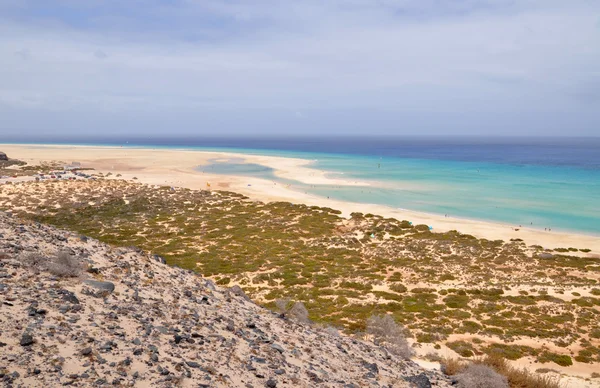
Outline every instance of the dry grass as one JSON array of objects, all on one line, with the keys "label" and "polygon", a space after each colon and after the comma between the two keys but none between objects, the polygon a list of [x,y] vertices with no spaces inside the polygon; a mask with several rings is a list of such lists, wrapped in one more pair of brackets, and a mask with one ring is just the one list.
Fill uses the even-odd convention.
[{"label": "dry grass", "polygon": [[[557,378],[539,375],[526,369],[517,368],[510,366],[504,358],[492,355],[476,360],[471,364],[467,364],[457,359],[444,359],[442,362],[442,371],[447,375],[456,375],[457,377],[463,373],[473,365],[480,365],[489,367],[507,379],[509,388],[563,388]],[[486,385],[491,388],[493,385]],[[472,387],[477,387],[477,384]]]},{"label": "dry grass", "polygon": [[287,315],[291,317],[295,320],[301,322],[308,322],[310,321],[308,317],[308,312],[306,308],[302,302],[296,302],[296,304],[295,302],[289,311],[288,311]]},{"label": "dry grass", "polygon": [[290,299],[284,298],[280,299],[275,300],[274,304],[281,314],[286,314],[291,306],[291,302]]},{"label": "dry grass", "polygon": [[59,251],[55,255],[47,257],[36,253],[30,253],[24,254],[21,258],[21,262],[30,269],[37,272],[46,271],[56,276],[65,278],[72,277],[79,277],[84,271],[84,266],[80,259],[65,251]]},{"label": "dry grass", "polygon": [[65,251],[61,251],[56,254],[56,256],[50,258],[49,262],[47,264],[47,270],[54,275],[61,277],[77,277],[81,275],[84,269],[83,264],[80,259],[76,257]]},{"label": "dry grass", "polygon": [[458,383],[458,388],[508,388],[509,386],[506,377],[501,375],[492,368],[483,364],[470,364],[460,373],[455,376]]},{"label": "dry grass", "polygon": [[367,334],[372,335],[375,344],[382,345],[392,353],[407,359],[411,357],[414,353],[407,341],[405,335],[404,328],[396,323],[391,315],[374,315],[369,318],[366,326]]},{"label": "dry grass", "polygon": [[466,368],[467,364],[455,358],[444,358],[441,362],[441,369],[443,373],[447,375],[452,376],[456,375],[461,372]]},{"label": "dry grass", "polygon": [[21,264],[37,273],[45,269],[44,264],[47,260],[47,258],[37,253],[29,252],[21,254],[20,258]]}]

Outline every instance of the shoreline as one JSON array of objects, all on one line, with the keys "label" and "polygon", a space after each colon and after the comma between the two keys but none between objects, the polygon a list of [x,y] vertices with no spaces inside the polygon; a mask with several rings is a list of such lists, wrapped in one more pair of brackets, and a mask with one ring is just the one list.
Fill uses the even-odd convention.
[{"label": "shoreline", "polygon": [[83,167],[93,168],[99,172],[121,174],[123,179],[137,178],[137,182],[150,184],[175,186],[193,189],[204,189],[234,191],[260,201],[286,201],[333,208],[341,211],[345,218],[353,212],[370,213],[385,217],[411,221],[415,224],[432,224],[434,233],[454,230],[490,240],[507,240],[520,238],[529,245],[540,245],[549,249],[574,247],[580,249],[590,249],[589,255],[600,254],[600,236],[575,232],[538,230],[534,228],[520,227],[518,231],[513,229],[517,226],[496,222],[454,217],[396,208],[384,205],[357,203],[325,198],[296,190],[266,179],[219,174],[197,171],[198,166],[211,163],[209,159],[222,158],[243,158],[245,163],[254,163],[272,168],[277,177],[294,180],[310,185],[367,186],[368,183],[328,176],[329,172],[311,168],[312,160],[295,158],[214,151],[204,151],[181,148],[166,148],[71,145],[16,144],[0,144],[1,149],[12,158],[23,160],[34,165],[46,161],[80,162]]}]

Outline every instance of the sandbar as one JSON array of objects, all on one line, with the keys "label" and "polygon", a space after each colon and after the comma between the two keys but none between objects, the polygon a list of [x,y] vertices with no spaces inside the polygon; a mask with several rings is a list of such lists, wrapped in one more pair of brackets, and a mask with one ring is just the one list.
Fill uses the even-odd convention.
[{"label": "sandbar", "polygon": [[367,185],[371,183],[344,179],[311,167],[312,161],[304,159],[225,152],[204,151],[181,149],[145,148],[105,146],[9,144],[0,144],[0,149],[11,157],[25,161],[32,166],[45,161],[78,162],[85,168],[91,168],[104,173],[120,174],[122,179],[134,179],[141,183],[189,188],[233,191],[261,201],[286,201],[333,208],[341,211],[346,218],[353,212],[369,213],[434,226],[434,231],[443,232],[453,230],[490,240],[500,240],[521,239],[529,245],[540,245],[548,249],[572,247],[592,250],[585,254],[578,251],[578,255],[600,255],[600,237],[563,231],[545,231],[513,225],[437,215],[380,205],[348,202],[316,196],[291,186],[260,178],[217,174],[202,170],[201,166],[210,164],[212,160],[236,158],[245,162],[271,167],[277,177],[295,180],[309,185],[354,186]]}]

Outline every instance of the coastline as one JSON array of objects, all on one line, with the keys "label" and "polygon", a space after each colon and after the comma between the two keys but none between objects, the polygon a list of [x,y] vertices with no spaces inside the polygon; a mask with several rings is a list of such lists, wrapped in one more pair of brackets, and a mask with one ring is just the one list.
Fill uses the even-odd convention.
[{"label": "coastline", "polygon": [[600,240],[597,236],[561,231],[545,231],[523,227],[516,231],[514,225],[437,215],[380,205],[346,202],[317,196],[265,179],[208,173],[196,170],[199,166],[211,163],[211,159],[228,158],[243,158],[244,162],[258,164],[272,168],[277,177],[294,180],[310,185],[360,186],[368,183],[354,181],[328,176],[328,172],[310,168],[312,161],[304,159],[225,152],[176,149],[103,146],[25,144],[0,144],[1,149],[11,157],[23,160],[34,165],[46,161],[80,162],[83,167],[93,168],[104,173],[121,174],[124,179],[137,178],[138,182],[159,185],[167,185],[188,188],[233,191],[261,201],[286,201],[315,206],[324,206],[339,210],[345,218],[353,212],[370,213],[402,220],[409,220],[416,224],[432,225],[437,233],[453,230],[491,240],[523,239],[528,245],[540,245],[549,249],[573,247],[592,250],[588,255],[600,254]]}]

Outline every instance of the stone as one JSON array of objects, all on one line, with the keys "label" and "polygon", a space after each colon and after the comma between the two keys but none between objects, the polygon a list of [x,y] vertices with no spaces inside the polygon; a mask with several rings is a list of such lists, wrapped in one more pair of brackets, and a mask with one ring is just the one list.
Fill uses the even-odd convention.
[{"label": "stone", "polygon": [[86,356],[91,354],[92,353],[92,349],[91,347],[87,347],[82,350],[81,350],[80,354],[83,356]]},{"label": "stone", "polygon": [[109,294],[113,292],[115,288],[115,287],[114,283],[105,281],[99,281],[88,279],[87,279],[82,282],[98,290],[103,292],[107,292]]},{"label": "stone", "polygon": [[277,384],[277,381],[272,378],[270,378],[265,384],[266,387],[271,388],[276,388]]},{"label": "stone", "polygon": [[277,344],[272,344],[271,347],[272,348],[276,350],[281,353],[284,353],[285,350],[279,345]]},{"label": "stone", "polygon": [[78,299],[73,292],[67,291],[69,290],[60,289],[56,291],[58,292],[57,293],[62,296],[63,301],[65,301],[74,304],[78,304],[80,303]]},{"label": "stone", "polygon": [[413,376],[405,377],[406,381],[411,383],[415,388],[431,388],[432,386],[430,381],[428,377],[423,373]]},{"label": "stone", "polygon": [[29,333],[25,332],[26,333],[23,333],[20,341],[20,345],[23,346],[29,346],[33,344],[34,342],[33,336]]},{"label": "stone", "polygon": [[58,309],[60,313],[64,314],[68,312],[71,308],[69,305],[60,305]]},{"label": "stone", "polygon": [[363,360],[362,363],[363,366],[367,369],[375,374],[377,374],[379,373],[379,369],[376,363],[369,363]]}]

